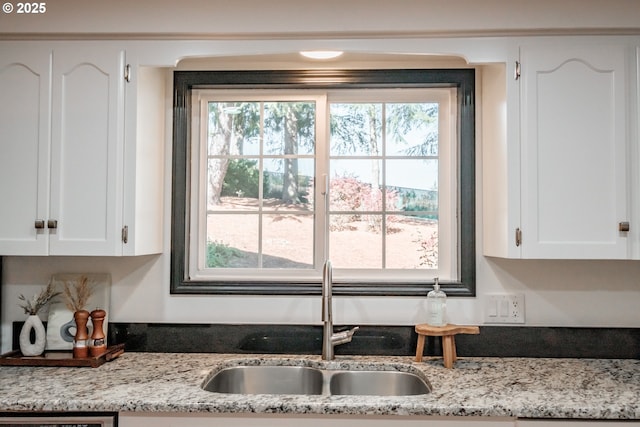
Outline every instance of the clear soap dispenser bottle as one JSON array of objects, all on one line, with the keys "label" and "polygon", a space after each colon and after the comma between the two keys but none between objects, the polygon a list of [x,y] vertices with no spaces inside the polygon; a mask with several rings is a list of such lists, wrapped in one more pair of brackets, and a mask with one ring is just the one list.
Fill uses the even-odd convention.
[{"label": "clear soap dispenser bottle", "polygon": [[427,324],[434,326],[442,326],[446,325],[446,294],[440,289],[439,280],[436,276],[434,280],[434,289],[427,294]]}]

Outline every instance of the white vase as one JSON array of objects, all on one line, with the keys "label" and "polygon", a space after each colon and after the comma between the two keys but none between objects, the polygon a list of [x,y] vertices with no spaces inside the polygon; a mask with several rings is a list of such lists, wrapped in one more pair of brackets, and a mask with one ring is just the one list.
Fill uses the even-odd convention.
[{"label": "white vase", "polygon": [[[46,332],[43,324],[38,315],[30,315],[26,320],[21,330],[19,338],[20,349],[23,356],[38,356],[44,353],[46,341]],[[35,342],[31,342],[31,330],[35,331]]]}]

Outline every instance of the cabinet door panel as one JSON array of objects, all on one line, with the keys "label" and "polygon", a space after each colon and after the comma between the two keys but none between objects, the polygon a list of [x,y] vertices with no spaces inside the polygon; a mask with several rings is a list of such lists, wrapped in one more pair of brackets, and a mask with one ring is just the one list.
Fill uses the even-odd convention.
[{"label": "cabinet door panel", "polygon": [[0,92],[4,100],[0,105],[0,198],[3,207],[0,219],[0,255],[45,255],[48,250],[48,235],[44,229],[36,230],[35,223],[36,219],[46,220],[48,213],[49,164],[50,84],[51,52],[44,49],[31,49],[26,53],[15,48],[0,48]]},{"label": "cabinet door panel", "polygon": [[627,236],[618,231],[618,222],[628,221],[627,192],[626,75],[625,48],[617,46],[592,46],[581,48],[551,49],[547,46],[522,48],[522,62],[522,204],[523,258],[627,258],[629,254]]},{"label": "cabinet door panel", "polygon": [[119,196],[122,180],[122,119],[123,91],[123,52],[114,49],[112,55],[99,48],[99,53],[85,52],[81,51],[56,51],[54,55],[53,79],[54,87],[53,132],[53,150],[51,194],[51,216],[58,221],[58,228],[51,234],[50,253],[57,255],[117,255],[121,249],[119,245],[119,231],[122,203]]}]

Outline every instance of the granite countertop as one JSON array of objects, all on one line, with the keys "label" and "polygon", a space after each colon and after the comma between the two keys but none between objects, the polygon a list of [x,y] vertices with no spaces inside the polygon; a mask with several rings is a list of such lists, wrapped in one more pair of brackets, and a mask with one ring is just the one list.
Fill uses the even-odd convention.
[{"label": "granite countertop", "polygon": [[[341,356],[331,362],[323,361],[317,356],[163,353],[125,353],[117,359],[96,368],[24,367],[0,366],[0,411],[78,411],[246,413],[479,416],[541,418],[618,419],[640,419],[640,360],[630,359],[460,358],[453,369],[444,369],[441,358],[426,358],[419,364],[410,357],[391,357]],[[396,397],[352,396],[243,395],[211,393],[201,389],[202,382],[214,372],[224,367],[238,364],[243,360],[250,360],[255,364],[305,364],[331,369],[349,367],[363,369],[381,369],[381,364],[421,370],[434,390],[428,395]]]}]

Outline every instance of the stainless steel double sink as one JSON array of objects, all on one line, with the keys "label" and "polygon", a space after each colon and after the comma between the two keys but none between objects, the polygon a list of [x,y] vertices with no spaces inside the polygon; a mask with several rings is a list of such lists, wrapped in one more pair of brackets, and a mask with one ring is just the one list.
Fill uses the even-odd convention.
[{"label": "stainless steel double sink", "polygon": [[427,381],[416,374],[392,369],[386,370],[330,369],[306,366],[272,365],[262,365],[254,366],[240,365],[225,368],[217,372],[203,383],[202,388],[207,391],[221,393],[252,394],[330,395],[357,395],[402,396],[426,394],[431,392],[431,388]]}]

